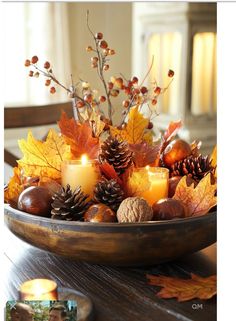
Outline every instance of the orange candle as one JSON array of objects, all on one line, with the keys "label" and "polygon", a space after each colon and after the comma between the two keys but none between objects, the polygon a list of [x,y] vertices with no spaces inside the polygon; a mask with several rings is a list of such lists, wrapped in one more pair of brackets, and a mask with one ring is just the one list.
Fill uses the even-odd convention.
[{"label": "orange candle", "polygon": [[61,171],[62,173],[62,186],[65,187],[68,183],[73,191],[80,185],[82,190],[85,194],[88,194],[91,198],[93,194],[94,188],[99,178],[99,173],[93,161],[89,161],[87,156],[83,155],[80,160],[67,160],[62,163]]},{"label": "orange candle", "polygon": [[163,198],[169,197],[168,196],[168,190],[169,170],[165,168],[159,167],[151,167],[147,166],[146,169],[147,170],[150,183],[150,188],[146,191],[141,194],[142,197],[147,200],[147,201],[151,206],[157,201]]},{"label": "orange candle", "polygon": [[20,287],[20,294],[21,300],[58,300],[57,285],[53,280],[45,279],[35,279],[24,282]]}]

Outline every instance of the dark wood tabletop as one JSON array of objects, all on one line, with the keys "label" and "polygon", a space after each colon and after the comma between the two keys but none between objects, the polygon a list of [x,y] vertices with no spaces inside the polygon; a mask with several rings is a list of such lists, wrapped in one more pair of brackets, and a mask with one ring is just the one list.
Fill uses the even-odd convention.
[{"label": "dark wood tabletop", "polygon": [[82,292],[86,295],[90,297],[94,305],[95,316],[93,320],[102,321],[172,321],[176,320],[189,321],[216,321],[216,297],[206,301],[196,299],[186,302],[179,303],[175,299],[161,300],[155,295],[159,288],[147,284],[146,274],[159,274],[186,278],[192,272],[202,276],[208,276],[216,273],[216,246],[215,244],[203,250],[173,262],[158,265],[149,267],[135,268],[122,268],[88,264],[69,260],[43,251],[29,245],[17,238],[9,231],[5,227],[4,232],[3,243],[5,248],[3,265],[4,271],[4,300],[17,299],[19,285],[29,279],[44,277],[54,279],[60,287],[68,287]]}]

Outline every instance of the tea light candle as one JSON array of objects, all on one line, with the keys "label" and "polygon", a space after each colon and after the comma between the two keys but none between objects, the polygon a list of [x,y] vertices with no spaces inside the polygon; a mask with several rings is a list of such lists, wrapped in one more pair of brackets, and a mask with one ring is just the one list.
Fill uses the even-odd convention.
[{"label": "tea light candle", "polygon": [[147,200],[147,201],[151,206],[157,201],[163,198],[169,197],[168,196],[168,190],[169,170],[165,168],[159,167],[151,167],[147,166],[146,169],[147,170],[150,183],[150,188],[146,191],[141,194],[142,197]]},{"label": "tea light candle", "polygon": [[20,296],[21,300],[58,300],[57,285],[53,280],[45,279],[35,279],[24,282],[20,287]]},{"label": "tea light candle", "polygon": [[94,162],[88,160],[87,156],[83,155],[80,160],[67,160],[63,162],[61,167],[62,177],[62,186],[65,188],[68,183],[73,191],[79,186],[81,186],[82,191],[87,194],[92,198],[94,188],[99,178],[99,174]]}]

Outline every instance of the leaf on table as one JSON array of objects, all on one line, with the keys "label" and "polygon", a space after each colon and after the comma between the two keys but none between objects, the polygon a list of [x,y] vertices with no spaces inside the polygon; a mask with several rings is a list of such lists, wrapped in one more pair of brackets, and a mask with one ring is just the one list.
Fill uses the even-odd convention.
[{"label": "leaf on table", "polygon": [[216,293],[216,275],[209,276],[204,278],[191,273],[191,279],[182,279],[173,277],[148,275],[147,276],[150,285],[160,286],[163,287],[156,295],[160,298],[168,299],[171,298],[176,298],[180,302],[191,300],[195,298],[202,299],[206,300],[212,298]]},{"label": "leaf on table", "polygon": [[87,122],[81,124],[77,122],[74,118],[68,118],[65,112],[62,112],[61,118],[58,122],[58,126],[60,127],[61,132],[64,137],[67,144],[70,145],[72,154],[74,159],[80,158],[83,154],[87,154],[90,159],[94,159],[97,158],[99,147],[99,140],[97,137],[93,137],[92,129]]},{"label": "leaf on table", "polygon": [[110,127],[110,132],[112,136],[115,136],[122,140],[126,141],[130,144],[137,144],[142,142],[145,141],[150,144],[152,143],[152,132],[146,128],[148,127],[149,120],[142,115],[139,111],[137,105],[130,110],[129,114],[129,118],[127,123],[124,129],[119,129],[115,127],[111,126]]},{"label": "leaf on table", "polygon": [[217,204],[217,198],[215,195],[217,186],[215,182],[212,184],[211,174],[210,173],[203,177],[194,189],[194,183],[188,186],[187,181],[187,176],[182,177],[177,186],[173,198],[182,201],[188,210],[188,216],[198,216],[203,215],[209,212],[209,210]]},{"label": "leaf on table", "polygon": [[118,183],[118,184],[122,185],[122,182],[114,168],[114,167],[107,162],[102,162],[104,163],[99,164],[99,167],[101,172],[108,180],[113,179],[115,179]]},{"label": "leaf on table", "polygon": [[69,158],[70,154],[70,146],[66,144],[63,138],[57,134],[55,130],[52,129],[51,128],[45,141],[43,142],[35,139],[31,131],[28,134],[27,140],[22,139],[18,141],[21,150],[24,156],[18,162],[23,171],[25,176],[35,177],[36,176],[46,176],[52,179],[60,179],[61,175],[61,162],[64,160]]},{"label": "leaf on table", "polygon": [[135,144],[130,144],[129,147],[130,149],[133,153],[133,159],[136,167],[144,167],[148,165],[155,164],[156,160],[157,161],[160,149],[160,144],[158,144],[151,146],[146,142],[141,142],[143,143]]},{"label": "leaf on table", "polygon": [[24,189],[24,185],[22,183],[22,178],[21,169],[18,167],[14,167],[13,172],[14,175],[11,177],[9,182],[7,186],[4,190],[4,202],[7,203],[8,203],[14,207],[16,207],[17,202],[19,195],[23,190]]},{"label": "leaf on table", "polygon": [[148,173],[146,169],[144,168],[142,168],[138,170],[133,170],[129,176],[124,181],[124,187],[125,193],[127,197],[139,196],[144,192],[150,188],[150,184]]}]

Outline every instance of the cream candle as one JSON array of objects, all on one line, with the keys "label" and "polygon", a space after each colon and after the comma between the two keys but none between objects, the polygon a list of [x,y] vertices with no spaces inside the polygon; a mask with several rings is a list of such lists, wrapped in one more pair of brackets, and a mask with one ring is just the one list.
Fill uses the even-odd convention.
[{"label": "cream candle", "polygon": [[147,201],[151,206],[157,201],[163,198],[169,197],[168,196],[168,188],[169,170],[165,168],[159,167],[151,167],[147,166],[146,169],[148,173],[148,177],[150,182],[150,188],[146,191],[141,194],[142,197],[147,200]]},{"label": "cream candle", "polygon": [[57,286],[56,282],[53,281],[48,279],[35,279],[24,282],[20,287],[20,296],[21,300],[57,300],[58,298]]},{"label": "cream candle", "polygon": [[68,183],[74,191],[80,185],[82,190],[86,195],[87,194],[92,198],[94,188],[99,178],[99,173],[94,163],[94,162],[88,160],[87,156],[83,155],[80,160],[67,160],[63,162],[61,167],[62,177],[62,186],[65,187]]}]

